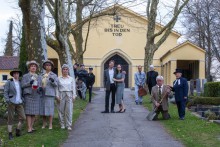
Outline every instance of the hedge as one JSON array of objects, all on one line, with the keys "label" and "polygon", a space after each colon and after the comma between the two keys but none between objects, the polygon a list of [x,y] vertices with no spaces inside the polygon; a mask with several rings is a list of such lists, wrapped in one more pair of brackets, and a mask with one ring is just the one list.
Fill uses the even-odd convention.
[{"label": "hedge", "polygon": [[204,86],[204,97],[220,97],[220,82],[207,82]]},{"label": "hedge", "polygon": [[190,97],[189,101],[187,105],[187,106],[198,105],[196,104],[207,105],[220,105],[220,97]]}]

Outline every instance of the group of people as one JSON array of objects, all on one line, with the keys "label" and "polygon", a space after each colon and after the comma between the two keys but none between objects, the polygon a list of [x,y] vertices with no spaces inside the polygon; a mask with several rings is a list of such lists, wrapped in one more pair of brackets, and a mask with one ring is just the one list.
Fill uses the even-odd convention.
[{"label": "group of people", "polygon": [[[69,75],[69,67],[66,63],[62,67],[62,74],[59,78],[55,73],[51,72],[54,68],[54,63],[49,60],[45,61],[42,66],[44,70],[44,74],[37,74],[37,69],[39,68],[39,64],[33,60],[27,62],[28,73],[22,76],[22,72],[18,69],[14,69],[9,74],[13,77],[7,81],[4,87],[4,98],[8,105],[8,124],[9,140],[13,139],[12,128],[14,116],[15,111],[18,115],[19,121],[16,130],[16,136],[20,136],[22,123],[26,120],[27,122],[27,133],[32,133],[36,130],[34,128],[35,116],[39,115],[43,117],[43,122],[42,129],[45,129],[47,125],[47,117],[49,120],[49,129],[52,129],[52,125],[54,113],[54,102],[56,98],[59,119],[60,121],[61,129],[66,129],[71,130],[72,123],[73,103],[77,96],[76,89],[82,92],[79,85],[76,86],[76,79],[84,85],[84,79],[79,76],[83,75],[79,73],[82,71],[77,72],[79,77],[75,79]],[[90,68],[90,71],[86,78],[91,82],[87,85],[92,91],[92,86],[94,83],[95,77],[92,72],[92,68]],[[81,93],[84,97],[85,100],[85,94]],[[91,79],[87,77],[92,77]],[[90,91],[90,97],[91,93]],[[91,103],[91,97],[90,98]]]},{"label": "group of people", "polygon": [[161,76],[155,71],[154,70],[154,66],[150,64],[150,70],[147,74],[147,80],[144,72],[142,72],[142,66],[138,65],[138,72],[136,72],[134,76],[135,80],[135,101],[137,105],[142,103],[142,96],[139,96],[138,92],[141,87],[147,86],[151,95],[151,100],[156,111],[156,116],[155,114],[154,120],[157,120],[160,113],[162,113],[163,120],[164,119],[168,119],[170,118],[170,114],[168,112],[168,99],[169,97],[173,97],[173,93],[176,93],[174,94],[175,98],[175,101],[177,106],[179,117],[180,120],[184,120],[185,116],[185,109],[186,103],[188,96],[188,84],[186,79],[182,77],[182,70],[180,69],[176,69],[176,71],[172,74],[175,74],[176,78],[175,82],[174,80],[172,87],[171,85],[164,85],[164,78]]}]

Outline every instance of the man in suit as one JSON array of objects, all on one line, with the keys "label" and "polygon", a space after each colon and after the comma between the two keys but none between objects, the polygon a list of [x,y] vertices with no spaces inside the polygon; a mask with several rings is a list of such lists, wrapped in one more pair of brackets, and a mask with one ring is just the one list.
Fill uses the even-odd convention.
[{"label": "man in suit", "polygon": [[188,95],[188,84],[186,79],[182,77],[182,70],[180,69],[176,69],[176,71],[174,73],[176,77],[176,79],[173,83],[173,90],[175,93],[175,100],[177,105],[179,117],[180,120],[184,120],[185,116],[185,108]]},{"label": "man in suit", "polygon": [[4,88],[4,98],[8,105],[8,124],[9,140],[12,140],[13,138],[12,132],[12,128],[14,117],[14,115],[15,111],[18,115],[19,119],[16,130],[16,135],[17,137],[21,135],[21,131],[20,131],[23,121],[26,119],[24,111],[23,104],[22,106],[23,100],[21,86],[19,78],[22,74],[21,70],[15,69],[9,73],[14,78],[9,79],[5,85]]},{"label": "man in suit", "polygon": [[93,68],[91,67],[89,67],[89,73],[87,77],[87,78],[86,82],[87,80],[86,86],[87,84],[87,89],[89,89],[89,103],[91,103],[92,91],[93,84],[95,83],[95,75],[93,73]]},{"label": "man in suit", "polygon": [[115,113],[114,109],[115,103],[115,98],[116,86],[113,80],[113,78],[116,73],[114,66],[114,60],[110,60],[112,61],[109,61],[109,68],[104,71],[104,87],[106,91],[105,100],[105,110],[101,112],[104,113],[109,113],[109,99],[111,93],[112,96],[111,109],[111,113]]},{"label": "man in suit", "polygon": [[155,120],[159,119],[158,118],[159,113],[161,112],[162,114],[163,119],[167,120],[168,118],[169,120],[170,116],[168,112],[168,97],[171,97],[172,95],[171,89],[170,86],[166,85],[163,84],[164,80],[162,76],[157,76],[156,79],[157,84],[153,87],[152,88],[151,99],[153,103],[154,108],[156,108],[157,106],[156,115],[154,119]]},{"label": "man in suit", "polygon": [[158,76],[158,72],[154,71],[154,66],[152,65],[150,65],[150,70],[151,71],[147,72],[147,79],[146,83],[148,87],[150,95],[151,93],[152,87],[156,85],[157,81],[156,83],[156,77]]},{"label": "man in suit", "polygon": [[138,67],[138,72],[136,72],[134,76],[135,84],[135,101],[137,106],[138,104],[142,105],[142,96],[140,96],[139,97],[138,92],[141,87],[145,87],[144,86],[146,79],[146,74],[142,71],[142,67],[140,64]]}]

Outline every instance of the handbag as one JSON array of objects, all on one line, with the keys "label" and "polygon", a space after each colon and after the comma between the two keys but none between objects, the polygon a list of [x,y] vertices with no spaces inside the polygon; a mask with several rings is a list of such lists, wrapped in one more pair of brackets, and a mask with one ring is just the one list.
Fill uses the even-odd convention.
[{"label": "handbag", "polygon": [[147,90],[142,86],[141,86],[138,91],[138,96],[142,96],[140,97],[147,95]]}]

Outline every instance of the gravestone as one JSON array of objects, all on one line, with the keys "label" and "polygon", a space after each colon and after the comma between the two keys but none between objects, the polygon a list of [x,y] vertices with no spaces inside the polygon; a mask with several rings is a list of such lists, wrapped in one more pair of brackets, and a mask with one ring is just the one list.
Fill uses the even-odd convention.
[{"label": "gravestone", "polygon": [[189,88],[190,86],[189,92],[190,90],[190,95],[193,96],[194,96],[194,80],[192,78],[190,81]]},{"label": "gravestone", "polygon": [[197,96],[200,96],[201,92],[201,83],[200,79],[196,79],[196,90]]},{"label": "gravestone", "polygon": [[203,94],[204,92],[204,86],[206,82],[207,84],[207,79],[202,79],[202,90],[201,90]]}]

